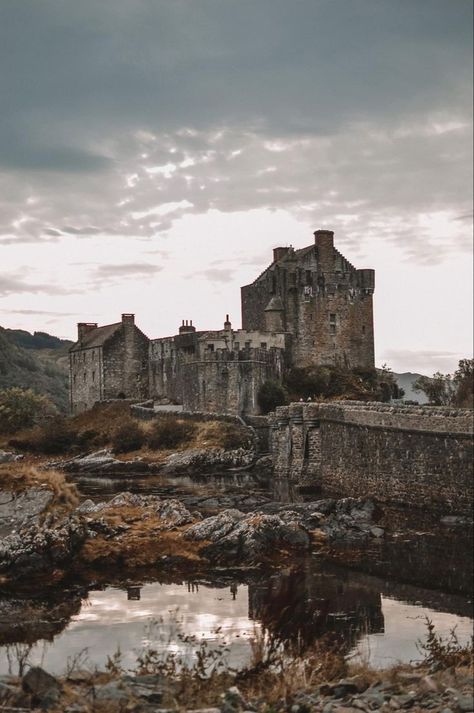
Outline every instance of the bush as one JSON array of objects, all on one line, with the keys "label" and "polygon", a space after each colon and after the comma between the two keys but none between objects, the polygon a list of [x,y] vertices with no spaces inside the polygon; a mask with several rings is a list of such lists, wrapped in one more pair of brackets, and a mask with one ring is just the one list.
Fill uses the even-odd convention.
[{"label": "bush", "polygon": [[38,426],[22,437],[10,439],[9,444],[17,449],[24,450],[36,453],[48,454],[57,454],[69,451],[76,442],[76,433],[71,429],[70,424],[65,417],[58,415],[47,420],[42,426]]},{"label": "bush", "polygon": [[273,411],[276,407],[287,403],[287,394],[279,382],[269,380],[263,383],[259,390],[257,397],[258,404],[263,414]]},{"label": "bush", "polygon": [[226,450],[231,450],[241,448],[250,448],[252,440],[247,429],[240,425],[228,422],[223,422],[221,425],[221,433],[222,447]]},{"label": "bush", "polygon": [[153,450],[176,448],[183,443],[190,440],[194,436],[195,428],[195,423],[189,422],[181,421],[173,417],[165,417],[154,421],[148,434],[147,442],[149,447]]},{"label": "bush", "polygon": [[45,418],[57,412],[55,407],[46,397],[38,395],[32,389],[22,389],[17,387],[13,387],[0,391],[0,433],[6,434],[13,433],[21,429],[31,427]]},{"label": "bush", "polygon": [[130,419],[125,421],[113,432],[111,440],[112,449],[117,453],[123,453],[140,449],[144,445],[145,437],[140,427],[136,421]]}]

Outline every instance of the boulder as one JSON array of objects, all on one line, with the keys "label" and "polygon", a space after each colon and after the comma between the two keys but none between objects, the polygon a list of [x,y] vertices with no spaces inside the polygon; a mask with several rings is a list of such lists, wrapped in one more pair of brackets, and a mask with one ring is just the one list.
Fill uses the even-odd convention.
[{"label": "boulder", "polygon": [[12,452],[8,452],[0,449],[0,464],[14,462],[21,460],[25,457],[24,456],[19,454],[16,454]]}]

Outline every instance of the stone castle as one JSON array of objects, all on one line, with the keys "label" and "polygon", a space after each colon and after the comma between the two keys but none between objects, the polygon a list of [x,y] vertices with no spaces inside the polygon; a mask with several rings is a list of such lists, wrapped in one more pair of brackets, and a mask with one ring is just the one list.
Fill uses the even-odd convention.
[{"label": "stone castle", "polygon": [[279,247],[274,249],[272,262],[254,282],[241,288],[242,329],[233,330],[228,315],[221,330],[198,331],[189,319],[183,322],[175,336],[150,339],[135,325],[134,314],[123,314],[120,322],[100,327],[95,323],[78,323],[78,341],[70,348],[70,399],[72,413],[78,413],[91,407],[98,401],[120,398],[167,400],[182,405],[185,410],[237,414],[258,414],[258,392],[264,382],[270,380],[281,381],[287,368],[314,365],[337,364],[349,367],[374,367],[373,295],[374,289],[374,269],[355,269],[334,246],[333,231],[319,230],[314,233],[314,243],[302,249]]}]

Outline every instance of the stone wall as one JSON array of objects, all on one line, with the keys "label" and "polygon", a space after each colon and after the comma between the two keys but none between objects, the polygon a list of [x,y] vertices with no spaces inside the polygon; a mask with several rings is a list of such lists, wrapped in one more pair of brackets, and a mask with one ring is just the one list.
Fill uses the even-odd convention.
[{"label": "stone wall", "polygon": [[241,287],[242,327],[247,330],[256,329],[263,330],[277,327],[292,336],[292,364],[297,367],[318,364],[338,364],[353,367],[370,367],[374,365],[373,294],[375,286],[375,275],[372,269],[357,269],[334,248],[332,231],[316,231],[314,245],[298,250],[291,248],[277,248],[274,252],[274,261],[252,284]]},{"label": "stone wall", "polygon": [[103,346],[103,399],[129,398],[143,399],[147,398],[149,389],[148,378],[148,348],[149,340],[140,330],[133,325],[124,325],[122,329],[112,336]]},{"label": "stone wall", "polygon": [[285,480],[303,486],[319,486],[325,494],[350,497],[369,496],[382,501],[443,511],[466,513],[471,511],[473,503],[472,449],[473,443],[473,413],[469,410],[442,408],[402,406],[394,407],[377,403],[347,402],[328,403],[300,403],[278,408],[271,416],[271,448],[274,459],[274,475],[277,480]]}]

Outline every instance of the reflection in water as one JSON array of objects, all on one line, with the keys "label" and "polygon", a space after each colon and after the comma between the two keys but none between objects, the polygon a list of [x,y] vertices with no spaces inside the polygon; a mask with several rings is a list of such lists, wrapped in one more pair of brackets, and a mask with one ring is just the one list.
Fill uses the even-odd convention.
[{"label": "reflection in water", "polygon": [[[331,632],[343,640],[345,652],[376,666],[383,666],[396,660],[408,661],[420,657],[415,643],[426,635],[425,617],[432,619],[439,634],[446,636],[455,624],[461,640],[469,638],[472,623],[468,616],[470,603],[462,597],[438,597],[438,593],[406,586],[398,593],[397,586],[374,577],[324,565],[312,559],[303,566],[266,574],[260,573],[257,580],[242,584],[228,580],[225,587],[208,583],[170,584],[151,583],[142,585],[130,583],[122,589],[110,587],[102,591],[90,591],[79,612],[64,622],[65,630],[50,643],[45,641],[37,629],[38,642],[30,652],[29,661],[57,673],[64,671],[67,660],[87,651],[88,663],[102,668],[108,657],[120,649],[124,666],[131,669],[136,663],[137,655],[146,642],[164,654],[168,651],[180,651],[188,661],[197,645],[183,640],[191,634],[215,647],[224,641],[230,644],[229,664],[242,667],[249,661],[251,639],[260,628],[267,630],[284,644],[299,639],[299,643],[309,644]],[[9,661],[0,655],[0,674],[8,672]],[[399,593],[413,603],[397,598]],[[157,622],[150,629],[150,621]]]}]

